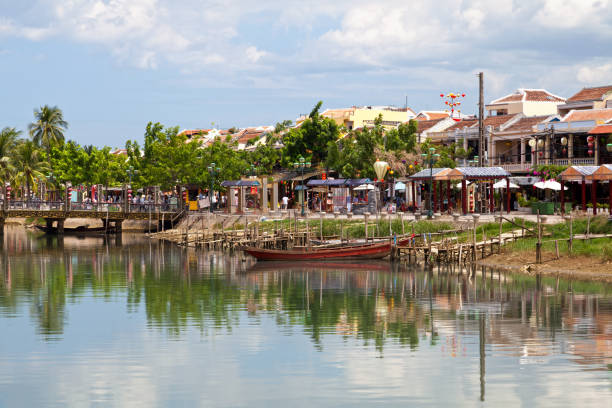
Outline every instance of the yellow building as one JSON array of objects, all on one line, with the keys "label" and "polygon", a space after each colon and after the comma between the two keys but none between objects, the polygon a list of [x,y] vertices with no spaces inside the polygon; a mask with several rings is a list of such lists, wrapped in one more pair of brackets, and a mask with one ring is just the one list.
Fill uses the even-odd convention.
[{"label": "yellow building", "polygon": [[332,119],[340,126],[344,126],[347,130],[351,130],[366,127],[372,127],[377,117],[382,114],[383,126],[386,128],[395,128],[400,124],[404,123],[416,116],[414,112],[409,108],[400,108],[383,106],[377,107],[369,106],[367,107],[356,107],[341,109],[328,109],[320,115]]}]

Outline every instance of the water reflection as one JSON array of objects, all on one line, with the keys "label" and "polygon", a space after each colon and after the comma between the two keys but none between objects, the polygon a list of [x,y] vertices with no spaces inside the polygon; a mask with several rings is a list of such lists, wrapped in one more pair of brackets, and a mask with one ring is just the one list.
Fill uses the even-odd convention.
[{"label": "water reflection", "polygon": [[[612,367],[612,299],[609,285],[585,283],[504,274],[489,270],[464,270],[453,267],[441,267],[430,270],[412,270],[382,262],[371,263],[295,264],[255,263],[217,253],[196,252],[126,234],[121,240],[58,238],[31,235],[19,230],[12,230],[2,238],[0,289],[0,320],[26,318],[34,323],[40,339],[50,342],[67,341],[66,331],[72,325],[70,310],[74,313],[90,301],[124,305],[126,316],[143,314],[148,331],[180,341],[194,331],[205,337],[221,332],[230,334],[251,325],[265,326],[271,320],[282,336],[306,335],[316,351],[325,353],[344,346],[346,353],[364,348],[376,351],[376,357],[394,361],[399,349],[434,360],[477,358],[480,400],[486,400],[486,384],[500,382],[501,366],[515,360],[512,372],[534,365],[555,363],[557,369],[608,370]],[[252,348],[257,346],[253,336],[243,340]],[[352,353],[354,361],[366,358]],[[491,366],[491,355],[499,360]],[[565,356],[561,364],[556,356]]]}]

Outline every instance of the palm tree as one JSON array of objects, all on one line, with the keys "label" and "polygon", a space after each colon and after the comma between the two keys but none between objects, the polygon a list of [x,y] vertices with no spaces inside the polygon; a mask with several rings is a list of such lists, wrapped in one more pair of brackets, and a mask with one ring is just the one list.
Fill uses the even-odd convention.
[{"label": "palm tree", "polygon": [[52,107],[45,105],[40,108],[40,110],[34,110],[35,121],[28,126],[30,134],[33,140],[36,144],[45,148],[48,155],[52,147],[57,144],[62,144],[64,140],[64,132],[67,128],[68,124],[63,118],[63,111],[56,106]]},{"label": "palm tree", "polygon": [[37,184],[36,181],[45,179],[44,173],[47,169],[47,165],[43,159],[41,152],[33,141],[27,140],[17,146],[15,158],[15,166],[16,170],[15,179],[19,186],[25,186],[26,190],[26,200],[29,200],[30,196],[30,192],[33,187],[36,191]]},{"label": "palm tree", "polygon": [[14,151],[17,144],[18,138],[21,132],[13,128],[5,127],[0,133],[0,182],[3,187],[10,179],[11,174],[14,169],[12,164]]}]

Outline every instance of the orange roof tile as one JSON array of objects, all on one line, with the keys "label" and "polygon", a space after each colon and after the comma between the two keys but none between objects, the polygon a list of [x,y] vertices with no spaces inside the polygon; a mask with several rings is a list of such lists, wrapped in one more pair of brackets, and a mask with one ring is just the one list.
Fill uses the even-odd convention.
[{"label": "orange roof tile", "polygon": [[441,118],[443,119],[423,120],[418,120],[417,134],[418,133],[420,133],[429,129],[438,123],[445,119],[446,118]]},{"label": "orange roof tile", "polygon": [[567,102],[601,100],[603,100],[603,96],[607,93],[612,91],[612,84],[607,86],[596,87],[588,88],[584,88],[580,91],[574,95],[567,99]]},{"label": "orange roof tile", "polygon": [[550,117],[549,115],[545,116],[541,116],[525,117],[519,120],[504,130],[505,131],[515,131],[532,130],[534,126]]},{"label": "orange roof tile", "polygon": [[419,121],[441,119],[449,117],[449,113],[448,112],[426,111],[422,111],[414,118]]},{"label": "orange roof tile", "polygon": [[565,99],[552,94],[544,90],[525,90],[525,101],[534,101],[555,102],[565,102]]},{"label": "orange roof tile", "polygon": [[[511,114],[513,115],[505,115],[489,116],[484,119],[483,124],[486,128],[486,126],[491,126],[494,128],[496,128],[502,125],[512,119],[517,115],[515,114]],[[477,122],[476,120],[476,124],[477,126]]]},{"label": "orange roof tile", "polygon": [[605,122],[612,119],[612,107],[607,109],[597,109],[577,110],[573,110],[568,113],[563,119],[564,122],[585,121],[592,120]]},{"label": "orange roof tile", "polygon": [[522,100],[523,96],[522,94],[512,94],[505,97],[503,97],[500,99],[495,100],[493,103],[500,103],[513,102],[517,102]]},{"label": "orange roof tile", "polygon": [[475,119],[464,119],[449,127],[446,131],[452,131],[465,128],[467,127],[471,127],[473,125],[478,123],[479,122]]},{"label": "orange roof tile", "polygon": [[612,124],[608,124],[606,125],[600,125],[593,128],[587,133],[591,134],[612,134]]}]

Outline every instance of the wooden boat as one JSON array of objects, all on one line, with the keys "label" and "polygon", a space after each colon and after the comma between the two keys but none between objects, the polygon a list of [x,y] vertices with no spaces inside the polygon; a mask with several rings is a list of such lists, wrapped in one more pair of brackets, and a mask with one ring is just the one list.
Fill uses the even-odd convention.
[{"label": "wooden boat", "polygon": [[[103,227],[95,227],[91,228],[83,226],[72,228],[64,228],[64,235],[97,235],[114,234],[115,232],[114,228],[110,228],[106,229]],[[47,234],[57,234],[57,227],[49,227],[38,225],[34,225],[34,228],[43,232]]]},{"label": "wooden boat", "polygon": [[329,248],[304,248],[288,250],[264,249],[253,247],[246,247],[242,249],[247,253],[262,261],[293,261],[316,260],[362,259],[380,259],[390,255],[392,244],[391,240],[379,243],[349,246]]}]

